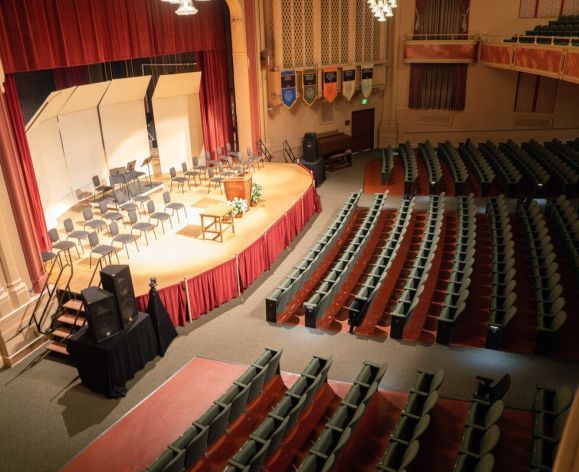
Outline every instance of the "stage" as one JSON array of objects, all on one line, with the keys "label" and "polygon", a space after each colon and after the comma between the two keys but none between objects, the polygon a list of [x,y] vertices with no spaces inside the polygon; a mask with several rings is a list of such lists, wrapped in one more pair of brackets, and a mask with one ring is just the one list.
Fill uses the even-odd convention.
[{"label": "stage", "polygon": [[[315,193],[310,173],[300,165],[264,162],[264,167],[252,173],[253,181],[263,186],[263,200],[242,217],[235,219],[235,234],[229,231],[225,232],[223,243],[202,239],[199,213],[206,208],[225,203],[225,194],[214,188],[208,193],[207,181],[203,180],[197,188],[192,185],[190,191],[186,185],[183,194],[174,183],[171,195],[172,201],[186,204],[187,218],[180,209],[179,213],[180,223],[176,215],[172,217],[173,227],[165,220],[165,235],[160,225],[156,228],[157,240],[152,233],[148,233],[149,247],[145,243],[144,236],[138,240],[139,252],[133,244],[129,244],[129,255],[117,245],[120,264],[129,264],[137,297],[147,294],[150,277],[156,275],[161,295],[164,288],[175,286],[230,261],[236,261],[239,255],[277,227],[280,221],[289,219],[288,213],[292,210],[299,212],[298,232],[311,215]],[[79,260],[73,248],[74,277],[71,284],[71,290],[77,292],[87,287],[92,276],[97,258],[93,256],[92,269],[89,264],[90,249],[85,240],[84,251]],[[78,204],[59,218],[58,226],[63,239],[63,219],[71,217],[77,230],[83,228],[82,210],[91,203],[87,200]],[[164,206],[161,189],[149,195],[155,203],[156,211],[164,211]],[[170,179],[168,175],[155,174],[155,180],[163,182],[165,190],[170,188]],[[108,232],[103,231],[98,234],[100,244],[111,244]],[[120,233],[130,232],[130,224],[119,224]],[[297,233],[287,222],[287,229],[292,237]],[[143,213],[139,221],[148,221],[148,215]],[[99,212],[93,210],[96,219],[100,217]],[[304,209],[305,199],[308,208]],[[126,213],[122,212],[127,221]]]}]

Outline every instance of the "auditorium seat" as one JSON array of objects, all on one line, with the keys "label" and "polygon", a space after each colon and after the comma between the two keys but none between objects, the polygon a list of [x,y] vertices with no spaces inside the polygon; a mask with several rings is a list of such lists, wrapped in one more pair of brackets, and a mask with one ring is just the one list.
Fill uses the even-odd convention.
[{"label": "auditorium seat", "polygon": [[381,150],[381,181],[382,185],[387,185],[390,178],[390,175],[394,166],[394,154],[392,149],[390,146]]},{"label": "auditorium seat", "polygon": [[185,455],[184,466],[186,469],[190,467],[204,456],[207,446],[208,437],[210,429],[209,427],[191,426],[188,430],[183,433],[171,446],[172,449],[181,450],[185,450]]},{"label": "auditorium seat", "polygon": [[504,397],[510,388],[511,378],[509,374],[506,374],[497,381],[493,379],[481,376],[477,376],[476,378],[478,382],[476,394],[472,397],[474,401],[485,403],[489,405],[493,404]]},{"label": "auditorium seat", "polygon": [[186,454],[184,450],[177,450],[169,447],[157,458],[155,462],[145,469],[147,472],[181,472],[184,468]]},{"label": "auditorium seat", "polygon": [[431,393],[439,390],[445,378],[445,373],[444,369],[440,369],[434,373],[432,373],[420,370],[417,371],[417,377],[413,386],[410,391],[411,394],[417,393],[416,394],[428,396]]},{"label": "auditorium seat", "polygon": [[377,465],[377,470],[389,472],[404,472],[412,463],[418,454],[420,446],[418,441],[413,441],[409,446],[394,441],[389,443],[385,453],[382,459]]},{"label": "auditorium seat", "polygon": [[418,178],[418,169],[415,154],[409,141],[399,146],[399,154],[402,158],[404,167],[404,194],[409,195],[413,193],[414,187]]},{"label": "auditorium seat", "polygon": [[486,454],[480,459],[464,454],[459,455],[454,468],[454,472],[492,472],[494,468],[495,461],[492,454]]},{"label": "auditorium seat", "polygon": [[474,458],[480,459],[487,454],[492,453],[500,438],[500,428],[495,424],[485,431],[470,427],[465,428],[461,443],[459,450],[459,455],[464,454]]},{"label": "auditorium seat", "polygon": [[465,423],[465,427],[469,427],[480,430],[486,430],[488,429],[499,421],[504,411],[504,404],[502,400],[495,400],[492,404],[484,403],[477,401],[472,401],[470,404]]}]

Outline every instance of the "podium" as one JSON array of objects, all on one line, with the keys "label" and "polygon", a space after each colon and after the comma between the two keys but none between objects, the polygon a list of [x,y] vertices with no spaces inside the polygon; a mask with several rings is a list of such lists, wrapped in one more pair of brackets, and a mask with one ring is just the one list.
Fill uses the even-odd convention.
[{"label": "podium", "polygon": [[237,197],[237,198],[246,200],[249,204],[251,196],[252,180],[252,176],[250,172],[245,173],[223,179],[223,184],[227,201],[230,201]]}]

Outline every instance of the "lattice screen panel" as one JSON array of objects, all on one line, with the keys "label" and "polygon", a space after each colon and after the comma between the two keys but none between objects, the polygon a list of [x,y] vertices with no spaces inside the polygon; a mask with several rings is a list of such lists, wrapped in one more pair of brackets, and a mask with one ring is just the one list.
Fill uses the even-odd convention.
[{"label": "lattice screen panel", "polygon": [[276,67],[302,69],[310,66],[345,65],[384,62],[386,52],[384,23],[378,23],[369,10],[366,0],[268,0],[271,27],[268,32],[268,37],[274,37],[274,44],[271,49],[276,51]]}]

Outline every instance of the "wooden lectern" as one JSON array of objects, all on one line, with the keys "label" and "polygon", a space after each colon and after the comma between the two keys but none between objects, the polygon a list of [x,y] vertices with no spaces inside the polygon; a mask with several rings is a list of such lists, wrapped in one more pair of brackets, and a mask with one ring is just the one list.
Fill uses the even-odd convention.
[{"label": "wooden lectern", "polygon": [[252,176],[250,172],[222,179],[225,191],[226,198],[229,202],[235,198],[244,199],[249,203],[251,196],[252,180]]}]

